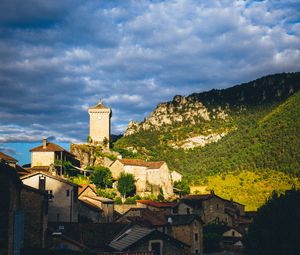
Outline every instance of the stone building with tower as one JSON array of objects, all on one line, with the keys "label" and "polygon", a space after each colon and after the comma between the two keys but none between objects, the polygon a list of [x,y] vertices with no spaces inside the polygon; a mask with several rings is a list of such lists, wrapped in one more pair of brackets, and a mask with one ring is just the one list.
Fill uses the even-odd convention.
[{"label": "stone building with tower", "polygon": [[98,104],[89,108],[88,110],[90,118],[90,127],[89,138],[90,142],[96,144],[101,143],[105,144],[109,147],[110,137],[110,120],[112,113],[111,109],[108,107],[104,106],[101,100],[100,100]]}]

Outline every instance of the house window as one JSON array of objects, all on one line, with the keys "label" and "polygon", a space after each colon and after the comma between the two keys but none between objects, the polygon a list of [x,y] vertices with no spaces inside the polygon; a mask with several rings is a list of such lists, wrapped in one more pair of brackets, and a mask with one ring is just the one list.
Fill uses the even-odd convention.
[{"label": "house window", "polygon": [[70,195],[70,190],[66,190],[66,196],[69,197]]},{"label": "house window", "polygon": [[210,212],[213,212],[213,205],[210,205],[209,208]]},{"label": "house window", "polygon": [[232,236],[234,237],[235,236],[235,232],[233,230],[232,232]]},{"label": "house window", "polygon": [[219,207],[219,204],[216,204],[216,208],[218,211]]},{"label": "house window", "polygon": [[153,255],[160,255],[164,254],[162,252],[162,243],[163,245],[162,241],[158,240],[156,241],[150,241],[149,244],[149,251],[152,251],[153,253]]},{"label": "house window", "polygon": [[61,214],[57,213],[57,221],[58,223],[60,219],[60,215]]},{"label": "house window", "polygon": [[48,201],[52,201],[54,197],[53,192],[52,190],[46,190],[46,191],[48,195]]},{"label": "house window", "polygon": [[188,214],[190,214],[190,208],[186,208],[187,215]]},{"label": "house window", "polygon": [[194,236],[195,241],[198,241],[198,233],[195,233]]}]

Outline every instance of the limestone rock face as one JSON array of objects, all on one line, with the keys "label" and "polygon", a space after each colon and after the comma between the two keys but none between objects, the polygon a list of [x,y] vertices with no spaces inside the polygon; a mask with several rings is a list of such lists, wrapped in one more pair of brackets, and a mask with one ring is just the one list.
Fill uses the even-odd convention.
[{"label": "limestone rock face", "polygon": [[218,141],[228,133],[226,132],[222,132],[224,133],[213,133],[206,136],[202,135],[186,139],[180,147],[184,149],[191,149],[197,147],[203,147],[208,144],[213,143]]},{"label": "limestone rock face", "polygon": [[173,101],[165,103],[161,103],[157,106],[155,110],[151,112],[149,117],[147,117],[144,121],[140,123],[134,122],[130,122],[126,131],[125,136],[131,135],[141,130],[158,129],[164,126],[170,126],[174,124],[186,123],[194,125],[202,121],[211,121],[211,119],[218,119],[226,121],[229,115],[228,114],[229,108],[223,109],[219,107],[210,111],[201,101],[196,100],[192,97],[187,97],[178,95],[174,97]]},{"label": "limestone rock face", "polygon": [[75,155],[78,160],[80,160],[81,168],[85,168],[88,166],[94,166],[99,165],[107,167],[109,167],[112,163],[117,157],[118,153],[110,151],[109,149],[100,145],[84,144],[71,144],[70,148],[70,152]]}]

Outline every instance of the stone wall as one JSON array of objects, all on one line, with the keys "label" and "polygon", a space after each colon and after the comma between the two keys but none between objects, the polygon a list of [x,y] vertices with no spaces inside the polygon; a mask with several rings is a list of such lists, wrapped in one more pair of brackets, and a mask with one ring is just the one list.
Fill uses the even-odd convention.
[{"label": "stone wall", "polygon": [[48,203],[46,194],[38,190],[33,190],[33,188],[24,187],[21,192],[22,207],[24,211],[24,247],[44,248],[45,244],[45,233],[47,228],[48,222]]},{"label": "stone wall", "polygon": [[31,167],[38,166],[49,166],[54,163],[55,157],[55,153],[53,152],[32,152],[31,155]]}]

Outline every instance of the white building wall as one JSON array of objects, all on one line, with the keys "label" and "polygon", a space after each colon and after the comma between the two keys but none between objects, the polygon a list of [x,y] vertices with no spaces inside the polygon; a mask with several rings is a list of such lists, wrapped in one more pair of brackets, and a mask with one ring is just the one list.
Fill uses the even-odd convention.
[{"label": "white building wall", "polygon": [[32,152],[31,155],[31,167],[38,166],[49,166],[54,163],[55,157],[55,153],[53,152]]},{"label": "white building wall", "polygon": [[[77,197],[74,202],[74,195],[77,196],[77,194],[74,194],[75,190],[74,186],[68,184],[49,177],[44,175],[46,179],[45,186],[45,190],[52,190],[53,198],[49,203],[48,220],[51,222],[56,222],[57,220],[61,222],[77,222],[78,218]],[[39,174],[22,180],[24,184],[39,189],[39,177],[43,174]],[[69,190],[69,196],[67,196],[67,190]]]}]

